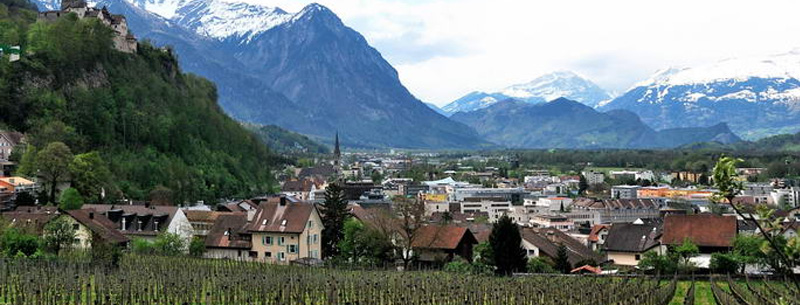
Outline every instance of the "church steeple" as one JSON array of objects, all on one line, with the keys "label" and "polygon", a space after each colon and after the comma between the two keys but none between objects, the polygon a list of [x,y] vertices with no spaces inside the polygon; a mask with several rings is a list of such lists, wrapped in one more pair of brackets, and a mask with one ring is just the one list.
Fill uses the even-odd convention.
[{"label": "church steeple", "polygon": [[336,166],[340,166],[341,153],[340,148],[339,137],[338,132],[337,130],[335,137],[335,145],[333,155],[334,153],[334,165]]}]

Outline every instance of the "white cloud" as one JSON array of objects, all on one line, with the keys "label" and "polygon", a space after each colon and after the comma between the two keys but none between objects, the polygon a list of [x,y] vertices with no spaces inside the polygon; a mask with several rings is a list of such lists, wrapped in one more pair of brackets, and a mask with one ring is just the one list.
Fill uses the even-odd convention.
[{"label": "white cloud", "polygon": [[[659,68],[698,64],[727,58],[782,53],[800,45],[800,22],[795,16],[800,9],[800,2],[792,0],[777,0],[769,2],[688,0],[659,1],[623,0],[562,0],[558,1],[500,0],[317,0],[339,15],[345,23],[363,34],[398,70],[403,83],[420,99],[442,105],[472,90],[495,90],[511,84],[528,81],[541,74],[556,70],[572,70],[583,74],[609,90],[621,92]],[[280,7],[288,11],[298,11],[309,2],[302,0],[244,0],[248,2]]]}]

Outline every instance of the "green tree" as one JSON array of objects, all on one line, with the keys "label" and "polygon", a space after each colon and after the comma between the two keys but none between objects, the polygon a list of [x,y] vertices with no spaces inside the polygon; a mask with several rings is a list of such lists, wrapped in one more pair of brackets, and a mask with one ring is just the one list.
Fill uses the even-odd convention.
[{"label": "green tree", "polygon": [[198,237],[194,237],[191,241],[189,247],[189,254],[194,257],[202,257],[205,252],[205,243],[203,238]]},{"label": "green tree", "polygon": [[554,259],[555,265],[554,267],[556,271],[564,274],[568,274],[572,270],[572,266],[569,261],[567,249],[563,244],[560,244],[558,248],[556,258]]},{"label": "green tree", "polygon": [[75,156],[70,164],[70,171],[72,178],[72,186],[87,198],[91,202],[99,202],[102,200],[101,195],[102,190],[110,184],[111,178],[111,173],[105,162],[97,151],[81,154]]},{"label": "green tree", "polygon": [[36,169],[40,177],[44,179],[45,184],[49,187],[49,202],[56,203],[56,192],[58,183],[66,179],[69,173],[69,165],[73,158],[73,156],[69,148],[63,142],[53,142],[48,144],[45,148],[37,153],[36,162]]},{"label": "green tree", "polygon": [[699,249],[697,245],[687,238],[683,242],[682,244],[674,248],[673,251],[679,256],[681,260],[680,262],[683,266],[690,267],[690,259],[699,255]]},{"label": "green tree", "polygon": [[740,264],[738,259],[735,254],[729,253],[712,253],[709,268],[714,272],[722,274],[735,274],[740,268]]},{"label": "green tree", "polygon": [[494,225],[489,238],[489,242],[491,246],[493,255],[493,259],[496,269],[496,273],[503,275],[510,275],[514,272],[525,272],[527,265],[527,258],[525,249],[521,245],[522,241],[519,228],[516,223],[513,222],[510,217],[503,215]]},{"label": "green tree", "polygon": [[[788,274],[792,273],[793,268],[800,264],[800,237],[795,237],[788,241],[782,235],[778,234],[782,228],[781,219],[774,216],[774,210],[763,206],[757,207],[758,220],[750,213],[744,213],[733,201],[743,188],[743,183],[739,181],[736,169],[736,164],[744,160],[724,156],[719,159],[713,170],[713,176],[714,186],[719,190],[711,197],[714,201],[727,203],[734,210],[739,217],[756,225],[757,230],[766,241],[762,246],[762,252],[766,253],[768,259],[774,259],[770,264],[777,272]],[[792,276],[794,285],[800,290],[800,280]]]},{"label": "green tree", "polygon": [[187,246],[185,241],[180,235],[172,233],[163,233],[158,235],[153,245],[156,254],[166,256],[177,256],[183,254],[185,251]]},{"label": "green tree", "polygon": [[37,150],[35,146],[29,144],[26,145],[18,166],[15,172],[16,175],[24,176],[29,177],[34,177],[36,174],[36,162]]},{"label": "green tree", "polygon": [[77,210],[81,208],[84,203],[84,200],[81,194],[74,188],[66,188],[63,192],[60,198],[59,203],[59,208],[63,210]]},{"label": "green tree", "polygon": [[350,218],[345,222],[343,239],[338,243],[339,254],[342,258],[346,259],[353,263],[368,264],[377,264],[389,261],[392,255],[393,246],[389,237],[377,230],[361,222],[354,218]]},{"label": "green tree", "polygon": [[74,244],[76,232],[71,223],[67,218],[67,216],[61,216],[51,221],[45,225],[44,230],[43,241],[44,249],[49,252],[55,254],[60,254],[61,250],[70,248]]},{"label": "green tree", "polygon": [[579,192],[578,190],[579,195],[584,195],[587,190],[588,190],[589,186],[587,182],[586,178],[584,175],[580,175],[579,186]]},{"label": "green tree", "polygon": [[338,183],[332,183],[327,188],[325,192],[325,199],[322,208],[322,221],[324,228],[322,235],[323,257],[333,257],[338,254],[338,250],[337,246],[344,236],[344,225],[346,221],[350,216],[345,197],[341,188]]}]

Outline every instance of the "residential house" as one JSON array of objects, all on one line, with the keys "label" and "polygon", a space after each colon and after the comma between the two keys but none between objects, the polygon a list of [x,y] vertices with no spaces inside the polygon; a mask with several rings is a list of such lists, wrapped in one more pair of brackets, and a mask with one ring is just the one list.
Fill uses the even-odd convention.
[{"label": "residential house", "polygon": [[71,224],[75,234],[75,244],[72,246],[82,249],[88,249],[99,243],[103,243],[115,246],[125,247],[130,240],[115,228],[115,224],[103,215],[91,209],[81,209],[79,210],[72,210],[64,211],[58,218],[62,218],[66,221]]},{"label": "residential house", "polygon": [[158,235],[166,232],[176,234],[189,243],[193,235],[192,227],[183,210],[173,206],[164,206],[152,205],[148,203],[136,203],[132,204],[115,205],[113,204],[87,204],[82,207],[85,209],[92,209],[108,218],[119,232],[131,239],[141,238],[150,241],[154,241]]},{"label": "residential house", "polygon": [[18,132],[0,131],[0,162],[4,161],[8,161],[10,157],[12,152],[17,145],[21,144],[24,138],[23,134]]},{"label": "residential house", "polygon": [[282,264],[288,264],[292,261],[304,258],[318,259],[322,258],[321,247],[322,242],[321,233],[324,228],[319,212],[314,204],[303,202],[293,202],[285,197],[279,197],[275,200],[269,200],[260,204],[252,220],[245,229],[252,237],[252,242],[253,259]]},{"label": "residential house", "polygon": [[219,209],[220,211],[235,212],[246,212],[255,211],[258,207],[258,203],[253,200],[242,200],[240,201],[232,202],[222,205]]},{"label": "residential house", "polygon": [[310,199],[312,193],[316,190],[316,186],[312,179],[301,179],[299,180],[291,180],[284,182],[281,188],[281,193],[286,195],[293,196],[301,200],[306,201]]},{"label": "residential house", "polygon": [[587,239],[588,245],[590,249],[594,251],[602,249],[604,247],[611,225],[607,224],[597,224],[592,226],[591,230]]},{"label": "residential house", "polygon": [[229,214],[222,214],[217,217],[213,226],[209,231],[205,239],[205,245],[206,251],[203,257],[210,258],[244,260],[254,260],[258,259],[257,251],[252,251],[252,235],[247,231],[248,225],[247,215],[242,213],[233,213]]},{"label": "residential house", "polygon": [[414,254],[420,262],[427,264],[436,264],[445,263],[451,261],[458,256],[468,261],[472,261],[473,246],[479,243],[468,228],[464,227],[437,225],[429,225],[418,228],[411,243]]},{"label": "residential house", "polygon": [[598,263],[603,263],[606,259],[602,256],[597,254],[589,249],[586,245],[555,228],[522,228],[520,231],[522,239],[522,246],[526,251],[528,257],[547,257],[554,260],[558,255],[558,249],[562,244],[567,250],[567,255],[569,263],[574,266],[579,262],[587,260],[592,260]]},{"label": "residential house", "polygon": [[722,216],[707,214],[701,214],[697,215],[669,215],[665,218],[663,231],[662,244],[669,246],[678,246],[688,240],[697,245],[700,251],[700,255],[691,259],[698,267],[704,268],[708,268],[710,263],[711,254],[718,252],[727,252],[732,248],[734,239],[737,233],[737,220],[736,216]]},{"label": "residential house", "polygon": [[602,248],[610,261],[617,265],[630,266],[636,266],[646,252],[655,251],[660,254],[665,253],[665,249],[661,246],[660,242],[662,234],[662,224],[659,222],[645,222],[640,220],[632,223],[615,223],[611,225]]},{"label": "residential house", "polygon": [[512,211],[512,202],[500,197],[490,197],[486,198],[474,197],[468,197],[461,204],[461,213],[467,214],[476,213],[488,213],[490,221],[496,221],[502,216]]}]

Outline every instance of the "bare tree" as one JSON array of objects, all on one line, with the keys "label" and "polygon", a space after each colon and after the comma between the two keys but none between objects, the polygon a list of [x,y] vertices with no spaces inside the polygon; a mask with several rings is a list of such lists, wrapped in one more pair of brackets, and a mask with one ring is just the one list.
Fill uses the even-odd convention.
[{"label": "bare tree", "polygon": [[415,241],[418,237],[418,233],[423,224],[424,219],[425,207],[424,202],[416,198],[410,198],[398,196],[393,199],[394,210],[400,218],[398,222],[399,238],[401,255],[405,271],[413,259],[413,246]]}]

